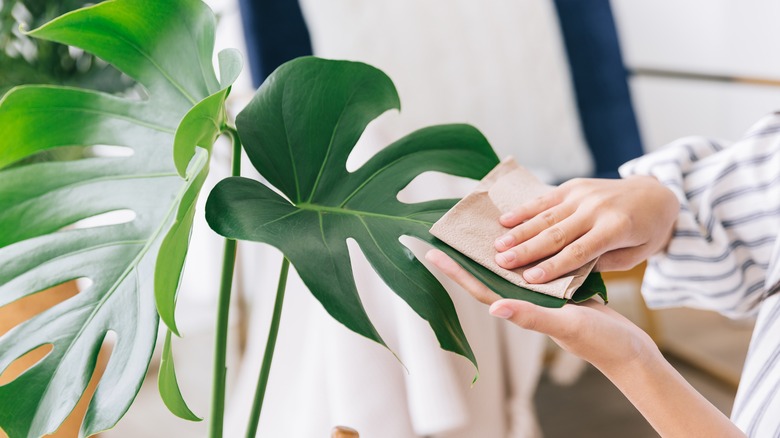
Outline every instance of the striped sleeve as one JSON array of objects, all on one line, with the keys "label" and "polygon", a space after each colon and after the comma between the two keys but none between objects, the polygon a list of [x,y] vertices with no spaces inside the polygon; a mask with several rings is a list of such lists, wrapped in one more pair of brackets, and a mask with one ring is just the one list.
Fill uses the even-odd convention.
[{"label": "striped sleeve", "polygon": [[620,169],[621,176],[652,175],[675,193],[682,205],[673,236],[666,250],[649,258],[643,285],[643,294],[651,307],[687,306],[718,311],[730,317],[741,317],[754,314],[763,299],[775,292],[778,286],[767,282],[767,273],[773,263],[773,250],[780,228],[780,114],[774,114],[761,120],[740,140],[730,145],[700,137],[683,138],[656,152],[626,163]]}]

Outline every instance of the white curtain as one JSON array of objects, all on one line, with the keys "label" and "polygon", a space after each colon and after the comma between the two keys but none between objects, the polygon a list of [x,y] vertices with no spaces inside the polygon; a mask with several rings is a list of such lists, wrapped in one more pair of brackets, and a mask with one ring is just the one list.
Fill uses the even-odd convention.
[{"label": "white curtain", "polygon": [[[474,370],[465,359],[442,351],[428,326],[381,282],[355,247],[351,253],[361,297],[377,328],[407,369],[387,350],[355,334],[331,319],[292,271],[260,427],[262,436],[325,437],[335,424],[349,425],[368,438],[434,437],[526,437],[539,436],[531,402],[541,368],[545,340],[538,334],[522,331],[488,316],[487,308],[445,280],[480,365],[480,380],[471,387]],[[544,1],[460,0],[302,0],[302,5],[317,56],[365,61],[382,69],[394,80],[401,98],[402,113],[388,113],[370,125],[350,160],[350,166],[357,167],[380,148],[415,129],[432,124],[462,122],[473,124],[487,136],[500,156],[511,155],[549,181],[589,173],[591,161],[580,134],[565,56],[552,3]],[[281,255],[260,245],[244,244],[239,249],[243,285],[253,305],[246,352],[230,408],[227,436],[243,436],[269,324]],[[463,196],[475,183],[428,173],[403,191],[402,201]],[[420,258],[426,250],[421,243],[406,241]]]}]

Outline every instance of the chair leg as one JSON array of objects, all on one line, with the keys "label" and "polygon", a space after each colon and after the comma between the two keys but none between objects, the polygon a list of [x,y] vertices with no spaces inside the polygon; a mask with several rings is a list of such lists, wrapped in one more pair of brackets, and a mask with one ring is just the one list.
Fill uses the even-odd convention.
[{"label": "chair leg", "polygon": [[343,426],[337,426],[333,428],[331,434],[331,438],[359,438],[359,433],[355,430],[351,428]]}]

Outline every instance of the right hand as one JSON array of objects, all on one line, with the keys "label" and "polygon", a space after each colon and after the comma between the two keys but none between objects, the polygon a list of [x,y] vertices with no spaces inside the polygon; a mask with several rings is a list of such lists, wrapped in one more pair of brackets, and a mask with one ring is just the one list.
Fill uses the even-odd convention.
[{"label": "right hand", "polygon": [[513,269],[549,257],[535,267],[524,272],[524,278],[531,283],[545,283],[574,270],[599,257],[595,270],[604,271],[629,269],[666,246],[679,213],[679,203],[674,193],[651,176],[633,176],[625,179],[573,179],[534,200],[523,204],[501,217],[500,223],[511,230],[496,240],[496,261],[502,268]]}]

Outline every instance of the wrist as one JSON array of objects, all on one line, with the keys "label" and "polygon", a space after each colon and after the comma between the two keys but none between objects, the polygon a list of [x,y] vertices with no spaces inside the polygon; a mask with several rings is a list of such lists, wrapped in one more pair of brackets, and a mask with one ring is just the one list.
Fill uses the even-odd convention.
[{"label": "wrist", "polygon": [[661,354],[657,347],[647,348],[645,354],[623,364],[602,371],[648,421],[661,437],[741,437],[745,436],[728,418],[690,385]]},{"label": "wrist", "polygon": [[651,214],[656,225],[652,227],[652,235],[650,236],[651,250],[648,255],[653,255],[666,249],[673,235],[675,226],[680,210],[680,200],[676,192],[664,184],[655,175],[633,175],[626,178],[632,179],[639,182],[644,189],[641,197],[644,203],[652,208]]},{"label": "wrist", "polygon": [[652,375],[656,371],[668,363],[653,340],[644,332],[642,331],[631,340],[631,349],[624,354],[618,359],[614,359],[607,362],[593,363],[596,368],[600,370],[603,374],[617,385],[619,381],[636,378],[638,374]]}]

